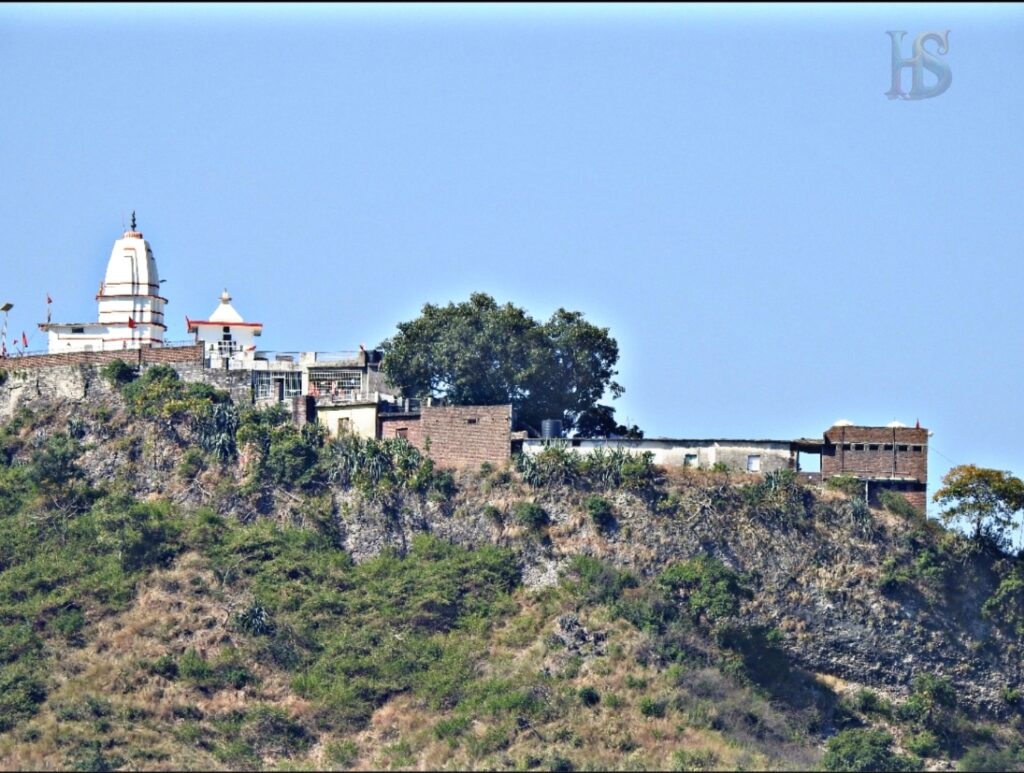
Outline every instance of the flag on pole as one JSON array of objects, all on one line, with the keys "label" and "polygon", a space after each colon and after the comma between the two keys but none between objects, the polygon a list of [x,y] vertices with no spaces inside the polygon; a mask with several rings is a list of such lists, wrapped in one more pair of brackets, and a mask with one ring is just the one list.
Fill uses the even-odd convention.
[{"label": "flag on pole", "polygon": [[25,331],[23,331],[22,335],[22,339],[23,347],[27,349],[28,347],[28,342],[27,337]]},{"label": "flag on pole", "polygon": [[47,324],[51,323],[51,310],[50,305],[52,304],[52,300],[48,292],[46,297],[47,309]]}]

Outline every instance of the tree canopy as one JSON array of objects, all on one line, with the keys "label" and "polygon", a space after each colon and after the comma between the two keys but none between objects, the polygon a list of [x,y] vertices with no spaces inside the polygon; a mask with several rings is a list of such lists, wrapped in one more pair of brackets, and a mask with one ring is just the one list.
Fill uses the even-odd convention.
[{"label": "tree canopy", "polygon": [[1003,545],[1008,539],[1007,532],[1016,524],[1018,515],[1024,508],[1024,481],[1008,472],[968,465],[961,465],[952,468],[943,479],[943,486],[934,494],[933,501],[944,506],[941,516],[948,523],[964,523],[972,529],[974,538],[988,537]]},{"label": "tree canopy", "polygon": [[544,418],[559,419],[573,427],[584,414],[606,417],[604,421],[586,421],[583,429],[615,427],[612,408],[597,404],[608,392],[614,400],[625,391],[614,379],[619,354],[617,342],[606,329],[587,322],[581,312],[558,309],[547,322],[539,323],[524,310],[509,303],[500,305],[486,293],[474,293],[467,302],[442,306],[426,303],[419,318],[396,325],[399,333],[379,344],[385,355],[381,366],[388,380],[409,397],[426,396],[442,397],[454,404],[512,404],[519,422],[536,429]]}]

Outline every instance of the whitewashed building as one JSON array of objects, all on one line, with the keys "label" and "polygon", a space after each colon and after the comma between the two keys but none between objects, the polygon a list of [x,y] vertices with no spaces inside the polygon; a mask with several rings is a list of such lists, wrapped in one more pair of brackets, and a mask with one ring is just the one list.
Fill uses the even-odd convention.
[{"label": "whitewashed building", "polygon": [[93,351],[112,351],[164,345],[164,307],[168,300],[160,295],[160,281],[151,246],[137,229],[133,212],[131,227],[114,244],[96,299],[98,303],[98,320],[94,322],[40,323],[39,328],[48,333],[48,349],[50,353]]},{"label": "whitewashed building", "polygon": [[235,370],[253,370],[256,354],[256,338],[262,334],[263,324],[258,322],[246,322],[236,309],[231,305],[232,298],[225,288],[220,297],[220,303],[207,320],[192,320],[186,317],[188,333],[195,335],[196,342],[203,345],[205,359],[209,362],[209,368]]}]

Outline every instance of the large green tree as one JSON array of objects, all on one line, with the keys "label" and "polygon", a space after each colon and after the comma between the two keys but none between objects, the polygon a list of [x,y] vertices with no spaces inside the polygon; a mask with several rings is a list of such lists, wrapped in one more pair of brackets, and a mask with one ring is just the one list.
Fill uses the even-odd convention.
[{"label": "large green tree", "polygon": [[387,378],[407,396],[443,397],[453,404],[512,404],[519,422],[537,429],[544,418],[555,418],[574,426],[580,416],[599,408],[604,412],[613,410],[597,403],[608,392],[614,400],[625,391],[614,379],[619,353],[617,344],[606,329],[588,323],[580,312],[558,309],[546,323],[537,322],[524,310],[509,303],[500,306],[491,295],[476,292],[465,302],[443,306],[426,304],[418,318],[397,325],[398,333],[380,344],[385,356],[381,366]]},{"label": "large green tree", "polygon": [[1017,524],[1020,513],[1024,508],[1024,481],[1008,472],[968,465],[952,467],[943,479],[943,486],[935,494],[932,500],[944,506],[941,516],[948,523],[962,523],[972,531],[974,539],[988,537],[1000,543],[1006,543],[1011,528]]}]

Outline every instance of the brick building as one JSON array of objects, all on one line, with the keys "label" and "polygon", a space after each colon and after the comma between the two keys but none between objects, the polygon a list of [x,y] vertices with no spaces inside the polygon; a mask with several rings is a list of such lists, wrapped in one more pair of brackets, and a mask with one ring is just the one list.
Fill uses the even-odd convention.
[{"label": "brick building", "polygon": [[378,414],[379,438],[405,438],[412,445],[425,452],[429,449],[429,456],[440,467],[478,466],[482,463],[502,464],[510,458],[512,415],[511,404],[492,406],[423,406],[416,412],[390,412]]},{"label": "brick building", "polygon": [[879,493],[886,489],[898,492],[914,506],[923,512],[926,506],[928,451],[928,430],[920,427],[909,428],[895,422],[885,427],[858,426],[847,422],[839,422],[825,432],[820,448],[821,458],[821,474],[824,481],[833,476],[848,475],[864,481],[868,502],[878,504]]}]

